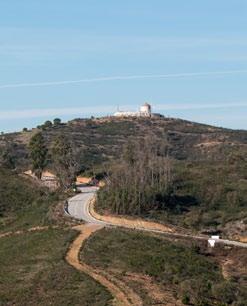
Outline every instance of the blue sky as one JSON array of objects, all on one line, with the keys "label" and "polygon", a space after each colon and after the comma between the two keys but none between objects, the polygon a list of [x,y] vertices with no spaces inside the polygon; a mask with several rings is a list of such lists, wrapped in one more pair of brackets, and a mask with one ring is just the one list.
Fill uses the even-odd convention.
[{"label": "blue sky", "polygon": [[[109,0],[58,0],[21,0],[0,1],[0,131],[12,131],[27,127],[31,127],[58,116],[65,120],[93,115],[97,116],[111,114],[119,106],[123,109],[135,110],[145,101],[149,101],[156,111],[168,116],[177,117],[232,128],[247,129],[247,17],[247,0],[209,0],[205,1],[191,0],[127,0],[123,1]],[[59,84],[53,82],[84,80],[84,82]],[[166,77],[144,77],[147,75],[166,75]],[[127,78],[134,75],[145,76],[137,78]],[[123,78],[114,79],[115,75]]]}]

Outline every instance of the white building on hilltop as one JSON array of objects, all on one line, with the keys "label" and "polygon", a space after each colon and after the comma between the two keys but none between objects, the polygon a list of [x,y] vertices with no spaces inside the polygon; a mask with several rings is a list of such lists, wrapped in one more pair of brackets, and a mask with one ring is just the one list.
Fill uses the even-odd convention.
[{"label": "white building on hilltop", "polygon": [[139,111],[138,112],[124,111],[118,111],[115,113],[114,114],[115,117],[150,117],[152,116],[151,105],[147,103],[145,103],[145,104],[141,106]]}]

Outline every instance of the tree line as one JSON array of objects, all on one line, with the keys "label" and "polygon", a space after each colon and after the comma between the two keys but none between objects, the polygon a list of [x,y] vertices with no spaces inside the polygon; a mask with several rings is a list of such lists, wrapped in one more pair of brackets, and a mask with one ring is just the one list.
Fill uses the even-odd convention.
[{"label": "tree line", "polygon": [[108,170],[108,184],[101,191],[98,196],[98,203],[99,207],[105,207],[110,208],[112,212],[119,214],[141,214],[153,209],[159,209],[165,205],[172,191],[172,161],[168,154],[168,145],[165,139],[159,140],[156,136],[151,134],[140,140],[131,140],[124,146],[123,151],[119,159],[110,166]]}]

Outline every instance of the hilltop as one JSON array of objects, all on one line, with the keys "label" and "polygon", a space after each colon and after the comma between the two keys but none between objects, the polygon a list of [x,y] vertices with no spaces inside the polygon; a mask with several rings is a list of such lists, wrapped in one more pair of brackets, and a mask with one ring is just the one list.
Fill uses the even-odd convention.
[{"label": "hilltop", "polygon": [[[46,139],[49,146],[56,136],[60,134],[67,136],[73,143],[77,149],[81,150],[82,162],[88,166],[92,165],[92,163],[100,164],[104,161],[110,160],[118,156],[123,144],[127,142],[130,138],[139,139],[151,133],[155,134],[159,139],[163,139],[168,143],[170,156],[178,160],[198,161],[207,160],[216,160],[221,161],[231,157],[235,157],[244,156],[247,151],[247,131],[241,130],[231,130],[183,120],[179,119],[165,118],[121,118],[108,117],[97,119],[76,119],[60,125],[44,127],[41,132]],[[9,147],[9,152],[16,161],[17,167],[24,169],[29,166],[28,152],[27,146],[31,138],[39,129],[33,129],[30,131],[6,134],[0,137],[0,149],[3,150]]]}]

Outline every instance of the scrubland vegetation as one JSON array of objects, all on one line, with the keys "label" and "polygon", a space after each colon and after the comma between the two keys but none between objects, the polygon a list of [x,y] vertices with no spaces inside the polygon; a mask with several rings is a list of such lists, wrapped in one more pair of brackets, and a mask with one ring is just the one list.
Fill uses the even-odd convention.
[{"label": "scrubland vegetation", "polygon": [[0,234],[11,231],[18,233],[12,235],[0,238],[0,306],[15,305],[21,306],[46,305],[95,305],[100,306],[111,305],[111,295],[95,281],[71,267],[64,260],[65,255],[70,244],[77,234],[75,231],[71,230],[67,227],[55,229],[50,228],[40,231],[26,232],[25,230],[47,225],[51,226],[56,225],[55,221],[51,219],[51,209],[58,204],[59,198],[58,194],[36,184],[30,180],[17,175],[17,174],[6,169],[0,168]]},{"label": "scrubland vegetation", "polygon": [[75,238],[76,232],[59,229],[51,229],[41,232],[36,232],[23,234],[10,237],[1,238],[0,259],[1,266],[0,273],[0,306],[6,306],[10,305],[27,306],[40,305],[44,306],[49,305],[60,306],[75,305],[102,306],[111,305],[111,295],[95,281],[71,267],[63,259],[71,241]]},{"label": "scrubland vegetation", "polygon": [[[151,276],[154,282],[161,286],[161,291],[173,292],[174,298],[179,300],[188,305],[216,305],[220,306],[229,305],[238,305],[244,306],[247,298],[245,285],[235,280],[224,280],[222,273],[221,268],[213,258],[208,257],[200,251],[200,248],[190,243],[172,242],[163,238],[140,232],[136,232],[120,229],[104,229],[97,233],[91,238],[87,242],[81,254],[81,259],[95,266],[113,273],[118,277],[124,279],[130,273],[137,273],[140,280],[142,275],[146,275]],[[131,285],[142,294],[145,302],[144,305],[153,305],[154,301],[149,296],[138,282]]]},{"label": "scrubland vegetation", "polygon": [[[2,135],[0,139],[0,162],[9,168],[21,171],[33,168],[48,168],[57,174],[61,184],[65,189],[69,187],[77,174],[83,172],[91,175],[108,173],[112,184],[100,193],[97,208],[102,211],[106,210],[119,214],[137,215],[166,222],[196,230],[222,231],[228,236],[232,237],[236,234],[244,234],[244,226],[247,222],[247,206],[245,194],[247,193],[247,159],[247,132],[224,129],[176,119],[165,118],[161,119],[124,119],[105,118],[101,119],[77,119],[64,124],[55,119],[54,123],[46,123],[35,131],[30,132]],[[45,142],[45,149],[38,152],[46,152],[45,160],[40,159],[41,154],[33,156],[30,152],[30,144],[36,132],[42,136],[41,148]],[[242,222],[243,233],[236,233],[231,229],[235,227],[235,222]],[[37,167],[35,157],[41,162]]]},{"label": "scrubland vegetation", "polygon": [[[108,168],[108,184],[98,193],[97,210],[106,211],[116,214],[137,215],[162,221],[197,230],[222,231],[227,223],[233,222],[238,220],[247,223],[247,202],[246,198],[247,190],[247,163],[244,157],[231,155],[224,161],[205,160],[201,161],[188,161],[176,160],[169,156],[169,146],[165,139],[161,140],[150,134],[139,142],[133,140],[123,146],[123,154]],[[227,236],[232,234],[226,231]]]},{"label": "scrubland vegetation", "polygon": [[[228,237],[236,237],[240,234],[246,235],[247,213],[247,132],[222,129],[174,119],[119,119],[106,118],[102,119],[74,120],[64,125],[58,120],[48,122],[34,130],[0,136],[0,233],[19,230],[25,230],[22,234],[1,238],[0,260],[2,269],[0,275],[0,305],[93,305],[101,306],[111,304],[111,296],[107,291],[92,280],[73,269],[65,263],[64,256],[71,240],[75,237],[75,233],[67,228],[47,229],[41,232],[24,232],[28,228],[46,225],[58,225],[50,215],[59,202],[65,199],[64,191],[68,189],[77,174],[81,173],[106,177],[107,185],[99,192],[96,210],[109,213],[136,216],[176,225],[186,230],[219,232]],[[86,243],[86,249],[81,256],[89,263],[110,271],[126,281],[129,272],[150,277],[166,294],[169,289],[174,299],[189,305],[245,306],[246,302],[246,278],[238,275],[224,280],[220,264],[207,253],[203,253],[198,247],[170,241],[146,234],[120,230],[111,230],[103,229]],[[26,169],[33,169],[39,177],[42,169],[49,169],[57,173],[61,186],[60,193],[48,190],[20,175]],[[129,284],[143,296],[146,305],[151,305],[153,300],[144,289],[134,281],[129,280]]]},{"label": "scrubland vegetation", "polygon": [[0,171],[0,230],[8,231],[9,230],[16,230],[38,226],[48,225],[52,222],[49,218],[49,212],[51,208],[58,203],[59,197],[57,193],[48,191],[48,189],[40,187],[32,181],[20,176],[16,173],[12,172],[7,169],[1,168]]},{"label": "scrubland vegetation", "polygon": [[239,220],[247,223],[247,201],[246,197],[247,191],[247,162],[244,160],[231,161],[227,160],[224,162],[196,162],[178,163],[175,168],[174,196],[176,201],[170,205],[167,215],[173,223],[177,223],[183,226],[198,229],[209,228],[223,230],[227,224]]}]

